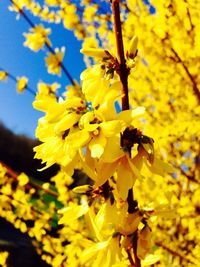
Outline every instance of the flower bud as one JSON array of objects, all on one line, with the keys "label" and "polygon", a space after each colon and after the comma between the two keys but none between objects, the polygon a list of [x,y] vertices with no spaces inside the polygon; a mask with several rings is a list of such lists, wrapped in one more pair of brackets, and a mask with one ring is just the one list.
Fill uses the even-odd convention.
[{"label": "flower bud", "polygon": [[103,58],[107,57],[107,55],[104,49],[96,48],[84,48],[79,51],[87,56],[100,58],[104,59]]},{"label": "flower bud", "polygon": [[25,88],[26,90],[28,79],[24,76],[19,78],[17,78],[17,92],[21,93],[24,92]]},{"label": "flower bud", "polygon": [[131,57],[129,57],[126,62],[128,68],[130,68],[130,69],[135,67],[135,60],[130,58]]},{"label": "flower bud", "polygon": [[131,39],[129,46],[129,48],[127,52],[127,58],[134,59],[136,55],[137,48],[138,42],[138,38],[139,37],[135,36]]},{"label": "flower bud", "polygon": [[78,186],[72,189],[74,190],[71,190],[75,193],[81,194],[82,193],[87,193],[87,192],[92,190],[92,186],[88,185],[81,185],[83,186]]}]

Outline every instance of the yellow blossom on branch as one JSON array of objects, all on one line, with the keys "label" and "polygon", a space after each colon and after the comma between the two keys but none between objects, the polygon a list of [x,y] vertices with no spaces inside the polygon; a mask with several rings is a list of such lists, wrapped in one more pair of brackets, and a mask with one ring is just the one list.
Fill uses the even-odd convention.
[{"label": "yellow blossom on branch", "polygon": [[46,64],[48,73],[55,75],[61,75],[61,65],[64,55],[65,49],[63,46],[60,50],[57,48],[56,48],[54,53],[49,52],[46,58],[45,59]]},{"label": "yellow blossom on branch", "polygon": [[21,77],[18,77],[17,80],[17,92],[21,93],[24,92],[24,91],[26,88],[28,80],[25,76]]},{"label": "yellow blossom on branch", "polygon": [[30,33],[24,33],[25,39],[26,37],[26,41],[24,42],[24,46],[26,46],[30,48],[32,50],[36,52],[42,48],[45,44],[49,46],[51,46],[51,44],[48,38],[48,36],[51,32],[51,28],[45,29],[42,24],[39,25],[37,25],[33,28],[31,28]]},{"label": "yellow blossom on branch", "polygon": [[2,81],[6,81],[7,77],[8,74],[4,71],[0,71],[0,80]]}]

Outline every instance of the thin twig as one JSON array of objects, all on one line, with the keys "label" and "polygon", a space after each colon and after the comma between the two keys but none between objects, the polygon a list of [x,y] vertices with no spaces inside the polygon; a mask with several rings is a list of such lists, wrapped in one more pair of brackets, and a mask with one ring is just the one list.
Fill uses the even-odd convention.
[{"label": "thin twig", "polygon": [[186,261],[190,263],[194,263],[184,255],[183,255],[177,251],[175,251],[168,247],[160,241],[156,241],[155,244],[160,247],[161,247],[165,250],[171,254],[176,257],[180,257],[179,258]]},{"label": "thin twig", "polygon": [[193,86],[193,91],[195,95],[197,98],[199,105],[200,103],[200,92],[197,86],[197,84],[194,78],[190,72],[188,68],[178,54],[172,47],[171,50],[174,54],[179,64],[180,62],[183,67]]},{"label": "thin twig", "polygon": [[[17,83],[18,81],[16,77],[12,74],[9,72],[8,72],[4,69],[0,67],[0,70],[5,72],[6,74],[9,78]],[[36,96],[36,94],[34,90],[27,85],[26,84],[25,90],[29,91],[32,95]]]}]

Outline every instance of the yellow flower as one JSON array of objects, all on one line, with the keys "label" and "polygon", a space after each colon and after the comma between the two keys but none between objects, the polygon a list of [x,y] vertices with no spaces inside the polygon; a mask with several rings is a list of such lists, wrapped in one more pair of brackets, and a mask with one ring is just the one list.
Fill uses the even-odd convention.
[{"label": "yellow flower", "polygon": [[21,93],[24,92],[24,91],[26,88],[28,80],[25,76],[21,77],[18,77],[17,80],[17,92]]},{"label": "yellow flower", "polygon": [[55,94],[58,89],[59,87],[60,89],[60,85],[57,83],[56,82],[50,85],[51,84],[47,84],[43,82],[39,82],[38,85],[38,90],[40,94],[48,95],[49,94]]},{"label": "yellow flower", "polygon": [[141,261],[142,266],[151,266],[157,262],[162,258],[160,257],[162,256],[158,255],[149,254],[142,260]]},{"label": "yellow flower", "polygon": [[20,187],[21,186],[22,186],[26,185],[29,181],[29,179],[27,175],[23,173],[21,173],[18,177]]},{"label": "yellow flower", "polygon": [[31,50],[35,51],[35,52],[39,50],[46,44],[50,46],[51,44],[47,36],[51,33],[51,28],[45,29],[42,24],[41,25],[37,25],[33,28],[30,29],[31,33],[24,33],[24,35],[26,39],[25,43],[24,41],[24,46],[26,46],[30,48]]},{"label": "yellow flower", "polygon": [[6,71],[0,71],[0,79],[1,81],[5,81],[6,80],[8,75]]},{"label": "yellow flower", "polygon": [[94,266],[92,267],[100,266],[105,267],[112,266],[116,263],[120,263],[122,256],[121,249],[119,245],[119,237],[112,237],[107,240],[100,242],[97,243],[84,250],[81,255],[81,265],[90,264],[85,266]]},{"label": "yellow flower", "polygon": [[91,234],[96,241],[89,245],[89,247],[84,250],[81,255],[81,261],[82,265],[89,264],[88,266],[113,266],[113,264],[120,262],[122,257],[122,253],[120,245],[120,240],[119,236],[113,236],[113,228],[115,219],[117,214],[113,212],[117,209],[106,202],[102,206],[97,215],[94,212],[93,206],[91,207],[86,215],[86,221],[90,230]]},{"label": "yellow flower", "polygon": [[137,179],[141,177],[141,175],[139,171],[131,161],[131,160],[128,155],[126,155],[124,156],[118,160],[118,162],[115,172],[116,170],[117,178],[117,187],[119,195],[123,200],[126,200],[128,196],[128,191],[133,187],[136,180]]},{"label": "yellow flower", "polygon": [[89,132],[91,139],[88,145],[89,148],[91,152],[91,156],[94,158],[99,158],[103,155],[107,142],[107,138],[113,139],[112,138],[112,137],[119,133],[124,129],[124,125],[123,121],[118,120],[104,121],[104,119],[101,113],[97,111],[91,111],[93,112],[88,112],[83,115],[80,119],[79,126],[82,129],[84,129]]},{"label": "yellow flower", "polygon": [[48,73],[56,75],[61,75],[61,65],[64,55],[65,49],[63,46],[59,51],[58,47],[56,50],[55,48],[55,54],[51,53],[48,53],[47,57],[45,59],[47,67]]},{"label": "yellow flower", "polygon": [[68,112],[64,113],[62,118],[57,122],[54,128],[55,134],[57,134],[62,133],[66,131],[76,124],[79,120],[80,116],[81,115],[74,112],[70,112],[66,113]]},{"label": "yellow flower", "polygon": [[0,266],[5,267],[7,266],[6,262],[9,255],[10,254],[6,251],[2,251],[4,252],[0,252]]},{"label": "yellow flower", "polygon": [[82,81],[82,90],[86,97],[87,101],[92,102],[92,105],[94,108],[102,104],[105,100],[106,93],[108,92],[109,84],[110,84],[108,80],[103,79],[104,71],[102,70],[100,65],[95,65],[94,67],[87,69],[86,70],[82,72],[81,77],[80,77]]}]

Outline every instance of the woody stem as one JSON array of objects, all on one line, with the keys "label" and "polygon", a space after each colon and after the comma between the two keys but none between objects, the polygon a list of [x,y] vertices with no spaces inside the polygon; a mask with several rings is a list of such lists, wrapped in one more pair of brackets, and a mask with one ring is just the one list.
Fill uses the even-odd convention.
[{"label": "woody stem", "polygon": [[[124,53],[124,47],[123,43],[122,32],[120,14],[120,0],[112,0],[112,10],[114,21],[114,28],[116,41],[117,53],[117,59],[119,64],[119,68],[116,71],[120,78],[120,79],[122,86],[122,110],[127,110],[129,109],[129,105],[128,84],[128,80],[129,70],[126,64],[126,61]],[[128,210],[129,214],[134,212],[136,207],[136,202],[134,201],[133,192],[133,188],[129,189],[127,201],[128,203]],[[139,258],[137,256],[137,240],[135,240],[135,244],[133,250],[134,255],[135,259],[135,267],[139,267],[141,266]],[[128,254],[131,265],[132,267],[133,265],[132,258],[130,257],[130,253]]]},{"label": "woody stem", "polygon": [[129,70],[127,67],[124,52],[124,48],[122,34],[121,22],[120,15],[120,9],[119,0],[113,0],[112,3],[112,11],[114,19],[114,28],[116,40],[117,52],[118,56],[119,68],[117,71],[117,72],[119,75],[122,86],[122,110],[127,110],[129,109],[129,105],[128,86],[128,80]]}]

